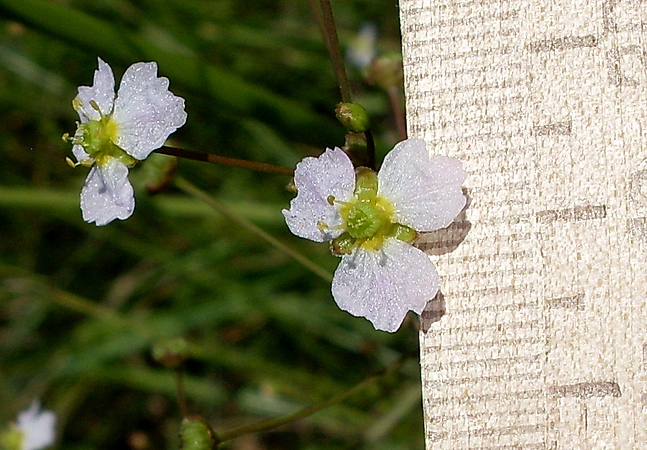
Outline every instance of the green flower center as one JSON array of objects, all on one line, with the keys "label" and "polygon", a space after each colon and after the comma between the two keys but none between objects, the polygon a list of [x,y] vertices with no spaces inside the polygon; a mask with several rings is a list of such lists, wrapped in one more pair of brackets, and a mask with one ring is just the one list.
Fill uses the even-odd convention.
[{"label": "green flower center", "polygon": [[[87,165],[91,165],[95,162],[101,166],[110,158],[115,158],[130,167],[138,161],[115,144],[118,138],[119,128],[117,122],[113,121],[112,114],[105,115],[101,112],[97,103],[93,99],[89,105],[100,114],[99,120],[91,120],[85,123],[78,123],[77,127],[77,131],[74,136],[64,135],[64,139],[69,140],[72,144],[82,146],[86,152],[90,157],[90,161],[80,161],[80,164]],[[73,106],[75,110],[80,111],[83,107],[80,99],[78,97],[73,100]]]},{"label": "green flower center", "polygon": [[340,211],[343,221],[342,227],[347,231],[331,242],[331,252],[339,256],[352,253],[354,249],[360,246],[376,251],[382,248],[384,241],[388,238],[394,238],[409,242],[416,238],[416,232],[410,228],[394,222],[395,213],[390,201],[378,196],[378,182],[377,175],[374,171],[360,166],[356,171],[356,185],[353,197],[349,202],[343,202]]},{"label": "green flower center", "polygon": [[358,239],[364,239],[372,237],[378,232],[378,230],[388,223],[388,217],[387,212],[378,205],[374,203],[364,202],[360,202],[351,206],[346,215],[346,228],[351,237]]}]

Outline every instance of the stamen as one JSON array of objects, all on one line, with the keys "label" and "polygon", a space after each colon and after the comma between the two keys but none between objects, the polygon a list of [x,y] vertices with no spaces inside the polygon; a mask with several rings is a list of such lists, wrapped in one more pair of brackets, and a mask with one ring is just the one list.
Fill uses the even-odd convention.
[{"label": "stamen", "polygon": [[75,168],[80,165],[80,162],[76,162],[76,164],[71,158],[67,157],[66,156],[65,160],[70,167]]},{"label": "stamen", "polygon": [[89,103],[92,108],[101,114],[101,110],[100,110],[99,106],[95,100],[90,100]]},{"label": "stamen", "polygon": [[72,105],[74,110],[78,112],[84,112],[83,109],[83,104],[81,100],[77,97],[75,97],[72,101]]},{"label": "stamen", "polygon": [[335,197],[333,195],[329,195],[327,198],[327,201],[329,205],[334,206],[335,201]]}]

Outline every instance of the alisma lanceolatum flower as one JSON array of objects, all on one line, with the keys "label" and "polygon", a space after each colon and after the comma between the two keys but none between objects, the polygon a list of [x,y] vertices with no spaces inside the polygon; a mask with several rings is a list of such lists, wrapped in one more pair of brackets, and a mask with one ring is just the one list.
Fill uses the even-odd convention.
[{"label": "alisma lanceolatum flower", "polygon": [[19,413],[15,424],[5,431],[0,431],[0,448],[7,450],[39,450],[51,446],[55,440],[55,434],[56,416],[54,412],[40,409],[40,401],[34,400],[28,409]]},{"label": "alisma lanceolatum flower", "polygon": [[366,317],[379,330],[394,332],[399,328],[408,310],[420,314],[429,300],[435,296],[439,288],[439,277],[433,264],[425,253],[410,244],[419,232],[431,231],[447,227],[464,207],[466,201],[461,187],[466,177],[461,162],[453,158],[438,156],[430,157],[423,140],[409,139],[398,144],[386,156],[379,173],[363,167],[355,169],[348,156],[340,149],[326,150],[319,158],[307,157],[297,165],[294,180],[299,194],[291,201],[289,210],[283,210],[288,227],[295,235],[318,242],[330,242],[332,253],[342,257],[331,284],[333,297],[340,308],[356,316]]},{"label": "alisma lanceolatum flower", "polygon": [[79,115],[80,122],[74,136],[63,136],[72,142],[74,155],[80,165],[91,167],[81,193],[81,207],[84,220],[102,226],[116,219],[127,219],[133,212],[135,203],[133,189],[128,179],[128,169],[140,160],[145,159],[152,151],[161,147],[169,136],[186,122],[187,115],[184,109],[184,100],[169,91],[169,79],[157,76],[157,64],[153,62],[132,64],[124,73],[117,93],[115,95],[115,79],[110,66],[99,58],[93,86],[80,86],[72,105]]}]

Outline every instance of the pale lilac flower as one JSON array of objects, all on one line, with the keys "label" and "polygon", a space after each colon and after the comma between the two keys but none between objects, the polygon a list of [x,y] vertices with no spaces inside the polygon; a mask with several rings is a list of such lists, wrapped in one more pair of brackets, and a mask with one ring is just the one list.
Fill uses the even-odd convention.
[{"label": "pale lilac flower", "polygon": [[81,119],[74,137],[63,136],[74,144],[72,151],[79,164],[91,167],[81,194],[81,207],[84,220],[102,226],[116,219],[127,219],[133,212],[135,204],[132,186],[128,179],[128,169],[138,161],[146,158],[152,151],[161,147],[169,136],[186,122],[187,115],[184,109],[184,100],[168,91],[169,79],[157,76],[157,66],[155,62],[133,64],[125,71],[116,95],[114,75],[109,65],[99,58],[93,86],[80,86],[72,105]]},{"label": "pale lilac flower", "polygon": [[378,33],[377,26],[373,23],[364,23],[355,38],[351,42],[348,49],[347,56],[349,63],[361,70],[367,69],[377,55],[376,45]]},{"label": "pale lilac flower", "polygon": [[464,207],[466,201],[461,187],[466,175],[459,160],[442,156],[430,157],[423,140],[409,139],[397,144],[386,157],[378,174],[366,168],[354,168],[348,156],[340,149],[326,150],[319,158],[307,157],[297,165],[294,179],[299,194],[291,201],[289,210],[282,210],[288,226],[295,235],[319,242],[329,241],[334,254],[341,256],[341,262],[335,272],[332,284],[333,297],[340,308],[356,316],[366,317],[379,330],[394,332],[399,328],[408,310],[420,314],[429,300],[433,299],[439,288],[439,277],[433,264],[425,253],[410,244],[418,232],[431,231],[447,227]]},{"label": "pale lilac flower", "polygon": [[53,444],[55,439],[55,430],[56,416],[54,412],[47,410],[40,410],[40,401],[34,400],[29,408],[18,415],[17,422],[17,429],[22,433],[21,444],[21,450],[40,450]]}]

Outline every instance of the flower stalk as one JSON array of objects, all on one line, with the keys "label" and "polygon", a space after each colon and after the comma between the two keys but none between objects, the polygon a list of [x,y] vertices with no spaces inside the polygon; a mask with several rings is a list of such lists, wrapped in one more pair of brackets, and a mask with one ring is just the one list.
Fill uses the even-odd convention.
[{"label": "flower stalk", "polygon": [[219,433],[216,432],[219,444],[247,434],[256,433],[271,430],[284,425],[295,422],[310,416],[323,409],[342,402],[361,390],[385,377],[387,375],[400,369],[407,360],[412,357],[412,354],[402,355],[402,357],[388,367],[365,379],[349,389],[323,402],[302,409],[294,413],[284,417],[273,419],[263,420],[255,423]]},{"label": "flower stalk", "polygon": [[398,132],[401,141],[407,139],[406,118],[402,106],[400,95],[398,87],[392,86],[386,91],[388,96],[392,111],[395,119]]},{"label": "flower stalk", "polygon": [[178,398],[178,402],[182,415],[186,418],[189,414],[189,410],[187,404],[185,391],[184,387],[183,376],[183,369],[181,365],[174,370],[175,374],[175,379],[177,391]]},{"label": "flower stalk", "polygon": [[350,84],[346,70],[335,24],[334,17],[330,0],[319,0],[319,5],[316,4],[316,0],[310,0],[310,4],[315,13],[329,53],[338,82],[340,89],[342,101],[347,103],[351,103],[351,91]]},{"label": "flower stalk", "polygon": [[252,223],[241,217],[235,214],[217,200],[195,186],[183,178],[179,177],[175,181],[175,185],[183,191],[203,201],[219,212],[228,219],[246,229],[267,242],[271,245],[289,256],[320,277],[327,282],[332,281],[332,276],[329,272],[301,254],[283,243]]},{"label": "flower stalk", "polygon": [[295,170],[290,168],[252,161],[199,152],[192,151],[174,147],[164,146],[155,151],[158,153],[198,161],[223,165],[231,167],[235,167],[247,169],[255,171],[281,175],[292,175]]}]

